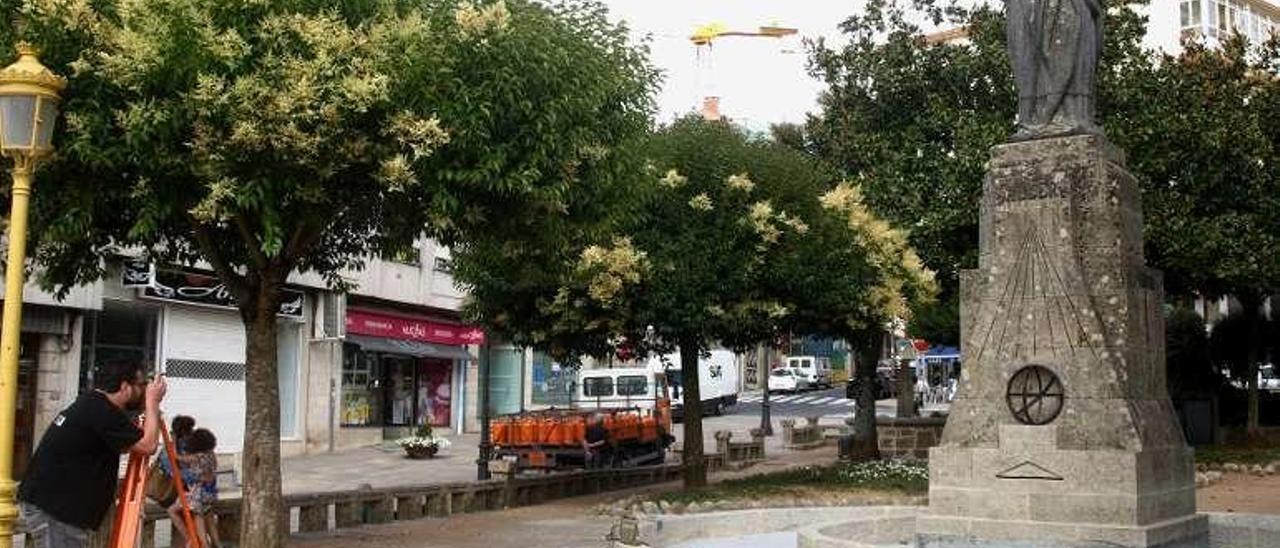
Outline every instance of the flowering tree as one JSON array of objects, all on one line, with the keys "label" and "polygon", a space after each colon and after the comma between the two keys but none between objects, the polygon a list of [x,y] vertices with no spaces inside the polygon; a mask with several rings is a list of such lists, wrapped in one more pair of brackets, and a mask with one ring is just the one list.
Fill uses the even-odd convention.
[{"label": "flowering tree", "polygon": [[234,296],[247,334],[243,520],[240,546],[280,546],[287,535],[280,529],[279,406],[276,360],[276,309],[290,273],[314,270],[335,287],[345,287],[344,272],[360,268],[367,257],[405,247],[424,233],[449,243],[520,227],[522,218],[569,214],[563,203],[585,179],[610,172],[615,145],[646,130],[654,75],[641,49],[628,45],[625,30],[608,23],[601,5],[589,1],[556,3],[377,0],[361,1],[34,0],[21,4],[22,35],[43,47],[45,62],[70,77],[58,155],[41,174],[38,188],[55,189],[37,199],[32,243],[48,284],[62,289],[103,276],[105,260],[124,249],[138,249],[154,261],[209,265]]},{"label": "flowering tree", "polygon": [[643,149],[646,164],[633,184],[620,181],[610,196],[581,206],[599,208],[598,222],[588,225],[541,224],[542,229],[485,248],[470,243],[454,253],[456,274],[473,289],[468,309],[474,319],[529,345],[546,348],[566,358],[579,351],[601,355],[623,344],[642,352],[680,351],[684,433],[685,485],[704,485],[702,411],[697,365],[701,353],[716,342],[737,349],[772,340],[782,333],[824,333],[847,337],[881,325],[932,284],[900,234],[866,212],[853,186],[841,185],[832,190],[830,174],[808,156],[776,143],[754,139],[728,124],[689,117],[658,130]]}]

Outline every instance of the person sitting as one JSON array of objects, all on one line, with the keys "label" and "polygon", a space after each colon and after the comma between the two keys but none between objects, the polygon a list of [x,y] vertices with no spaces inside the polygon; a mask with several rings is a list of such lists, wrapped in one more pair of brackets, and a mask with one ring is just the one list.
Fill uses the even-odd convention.
[{"label": "person sitting", "polygon": [[[195,519],[196,533],[201,539],[211,539],[207,546],[216,547],[220,544],[217,531],[216,515],[213,511],[217,498],[217,461],[214,452],[216,445],[216,438],[208,429],[200,428],[191,433],[186,444],[187,452],[178,457],[179,465],[182,470],[187,493],[187,504]],[[181,501],[175,501],[167,510],[174,523],[183,523],[182,506]],[[179,526],[179,534],[184,537],[185,546],[194,546],[190,539],[185,538],[186,532]]]}]

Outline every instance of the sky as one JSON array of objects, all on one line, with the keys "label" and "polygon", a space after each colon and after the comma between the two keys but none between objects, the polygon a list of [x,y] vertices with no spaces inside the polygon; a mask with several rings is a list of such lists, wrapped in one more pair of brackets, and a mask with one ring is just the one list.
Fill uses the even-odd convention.
[{"label": "sky", "polygon": [[[781,122],[804,122],[806,112],[816,110],[816,99],[823,86],[807,74],[804,38],[822,37],[842,43],[837,25],[863,5],[862,0],[605,0],[615,20],[626,22],[636,40],[650,37],[651,61],[666,75],[657,99],[659,123],[699,108],[703,95],[719,95],[722,114],[754,130],[766,131],[770,124]],[[696,28],[711,23],[722,23],[731,30],[755,30],[763,24],[797,28],[797,35],[780,39],[752,37],[727,37],[717,40],[710,49],[695,47],[688,38]]]}]

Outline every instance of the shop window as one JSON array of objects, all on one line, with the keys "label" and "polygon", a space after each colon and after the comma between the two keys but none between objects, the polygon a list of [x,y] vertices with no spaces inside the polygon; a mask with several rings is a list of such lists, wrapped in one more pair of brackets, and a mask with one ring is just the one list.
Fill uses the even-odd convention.
[{"label": "shop window", "polygon": [[585,397],[605,397],[614,395],[614,386],[612,377],[589,377],[584,380],[583,388]]},{"label": "shop window", "polygon": [[647,393],[648,383],[646,377],[637,375],[635,376],[620,376],[617,380],[617,394],[620,396],[633,396],[644,395]]},{"label": "shop window", "polygon": [[119,359],[129,359],[141,361],[147,368],[154,369],[156,358],[156,335],[158,327],[159,310],[155,307],[106,301],[101,312],[91,314],[83,324],[83,340],[87,341],[86,349],[81,355],[82,363],[81,390],[92,388],[92,375],[97,366],[107,361]]},{"label": "shop window", "polygon": [[534,352],[532,368],[532,403],[536,405],[564,407],[571,404],[576,370],[557,363],[548,355],[543,352]]},{"label": "shop window", "polygon": [[415,365],[413,358],[404,356],[382,355],[382,368],[385,373],[388,391],[387,395],[386,425],[393,426],[409,426],[414,413],[415,393],[415,385],[414,381]]},{"label": "shop window", "polygon": [[451,422],[452,392],[453,362],[448,360],[436,359],[421,359],[418,363],[419,372],[418,377],[418,392],[417,425],[428,424],[434,426],[449,426]]},{"label": "shop window", "polygon": [[383,397],[381,373],[376,356],[361,349],[358,345],[346,344],[343,351],[342,388],[342,407],[340,421],[343,426],[370,426],[382,424]]}]

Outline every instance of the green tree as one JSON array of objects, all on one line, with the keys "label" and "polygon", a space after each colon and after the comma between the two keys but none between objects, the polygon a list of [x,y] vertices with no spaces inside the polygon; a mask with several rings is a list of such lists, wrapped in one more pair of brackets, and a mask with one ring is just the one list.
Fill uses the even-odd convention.
[{"label": "green tree", "polygon": [[[622,343],[644,353],[677,351],[681,354],[686,486],[704,485],[700,388],[697,381],[698,356],[714,343],[741,350],[788,332],[843,335],[878,325],[900,309],[898,295],[910,289],[884,274],[912,261],[875,254],[905,251],[884,241],[893,232],[858,203],[857,190],[848,184],[832,189],[831,174],[810,156],[766,140],[753,138],[729,124],[686,117],[660,129],[642,149],[646,165],[630,188],[621,183],[610,196],[624,200],[611,206],[595,204],[602,216],[600,224],[565,227],[549,238],[534,233],[490,247],[464,246],[455,256],[460,280],[473,290],[468,309],[474,319],[524,343],[561,352],[609,353]],[[523,268],[514,257],[531,262]]]},{"label": "green tree", "polygon": [[[1099,111],[1107,134],[1128,156],[1130,169],[1142,185],[1147,258],[1164,273],[1170,294],[1234,295],[1256,318],[1263,298],[1280,290],[1280,181],[1275,170],[1276,115],[1280,113],[1280,84],[1275,77],[1280,63],[1276,43],[1249,46],[1237,37],[1215,51],[1191,42],[1178,58],[1141,49],[1145,23],[1129,2],[1109,7],[1099,77]],[[931,1],[918,4],[937,24],[967,28],[967,41],[934,43],[926,39],[904,7],[878,0],[843,24],[850,43],[838,49],[820,43],[813,49],[813,70],[829,87],[821,102],[822,112],[805,127],[819,154],[861,185],[872,208],[904,228],[929,267],[939,272],[943,303],[958,303],[958,271],[976,266],[978,200],[990,147],[1003,142],[1013,131],[1015,96],[1005,45],[1004,14],[991,8],[962,9]],[[935,311],[919,314],[931,331],[950,323],[958,333],[958,304],[947,304],[948,321]],[[1249,345],[1258,363],[1257,342]],[[1256,427],[1256,404],[1249,422]]]},{"label": "green tree", "polygon": [[1166,375],[1168,391],[1174,397],[1183,394],[1211,390],[1219,385],[1221,380],[1211,365],[1208,336],[1204,319],[1190,309],[1182,307],[1175,307],[1166,318]]},{"label": "green tree", "polygon": [[44,48],[44,62],[70,77],[57,156],[39,175],[39,195],[33,220],[33,246],[47,283],[62,289],[103,276],[104,262],[123,249],[138,249],[155,262],[209,265],[235,297],[247,335],[243,521],[240,546],[281,546],[287,533],[280,529],[279,420],[275,330],[280,291],[292,272],[317,272],[336,288],[345,288],[344,273],[361,267],[367,257],[403,247],[425,233],[448,244],[517,225],[513,218],[566,214],[563,197],[617,158],[614,147],[647,129],[655,76],[642,49],[628,44],[626,30],[609,22],[601,5],[592,1],[555,3],[376,0],[199,2],[192,0],[69,2],[38,0],[21,4],[21,34]]}]

